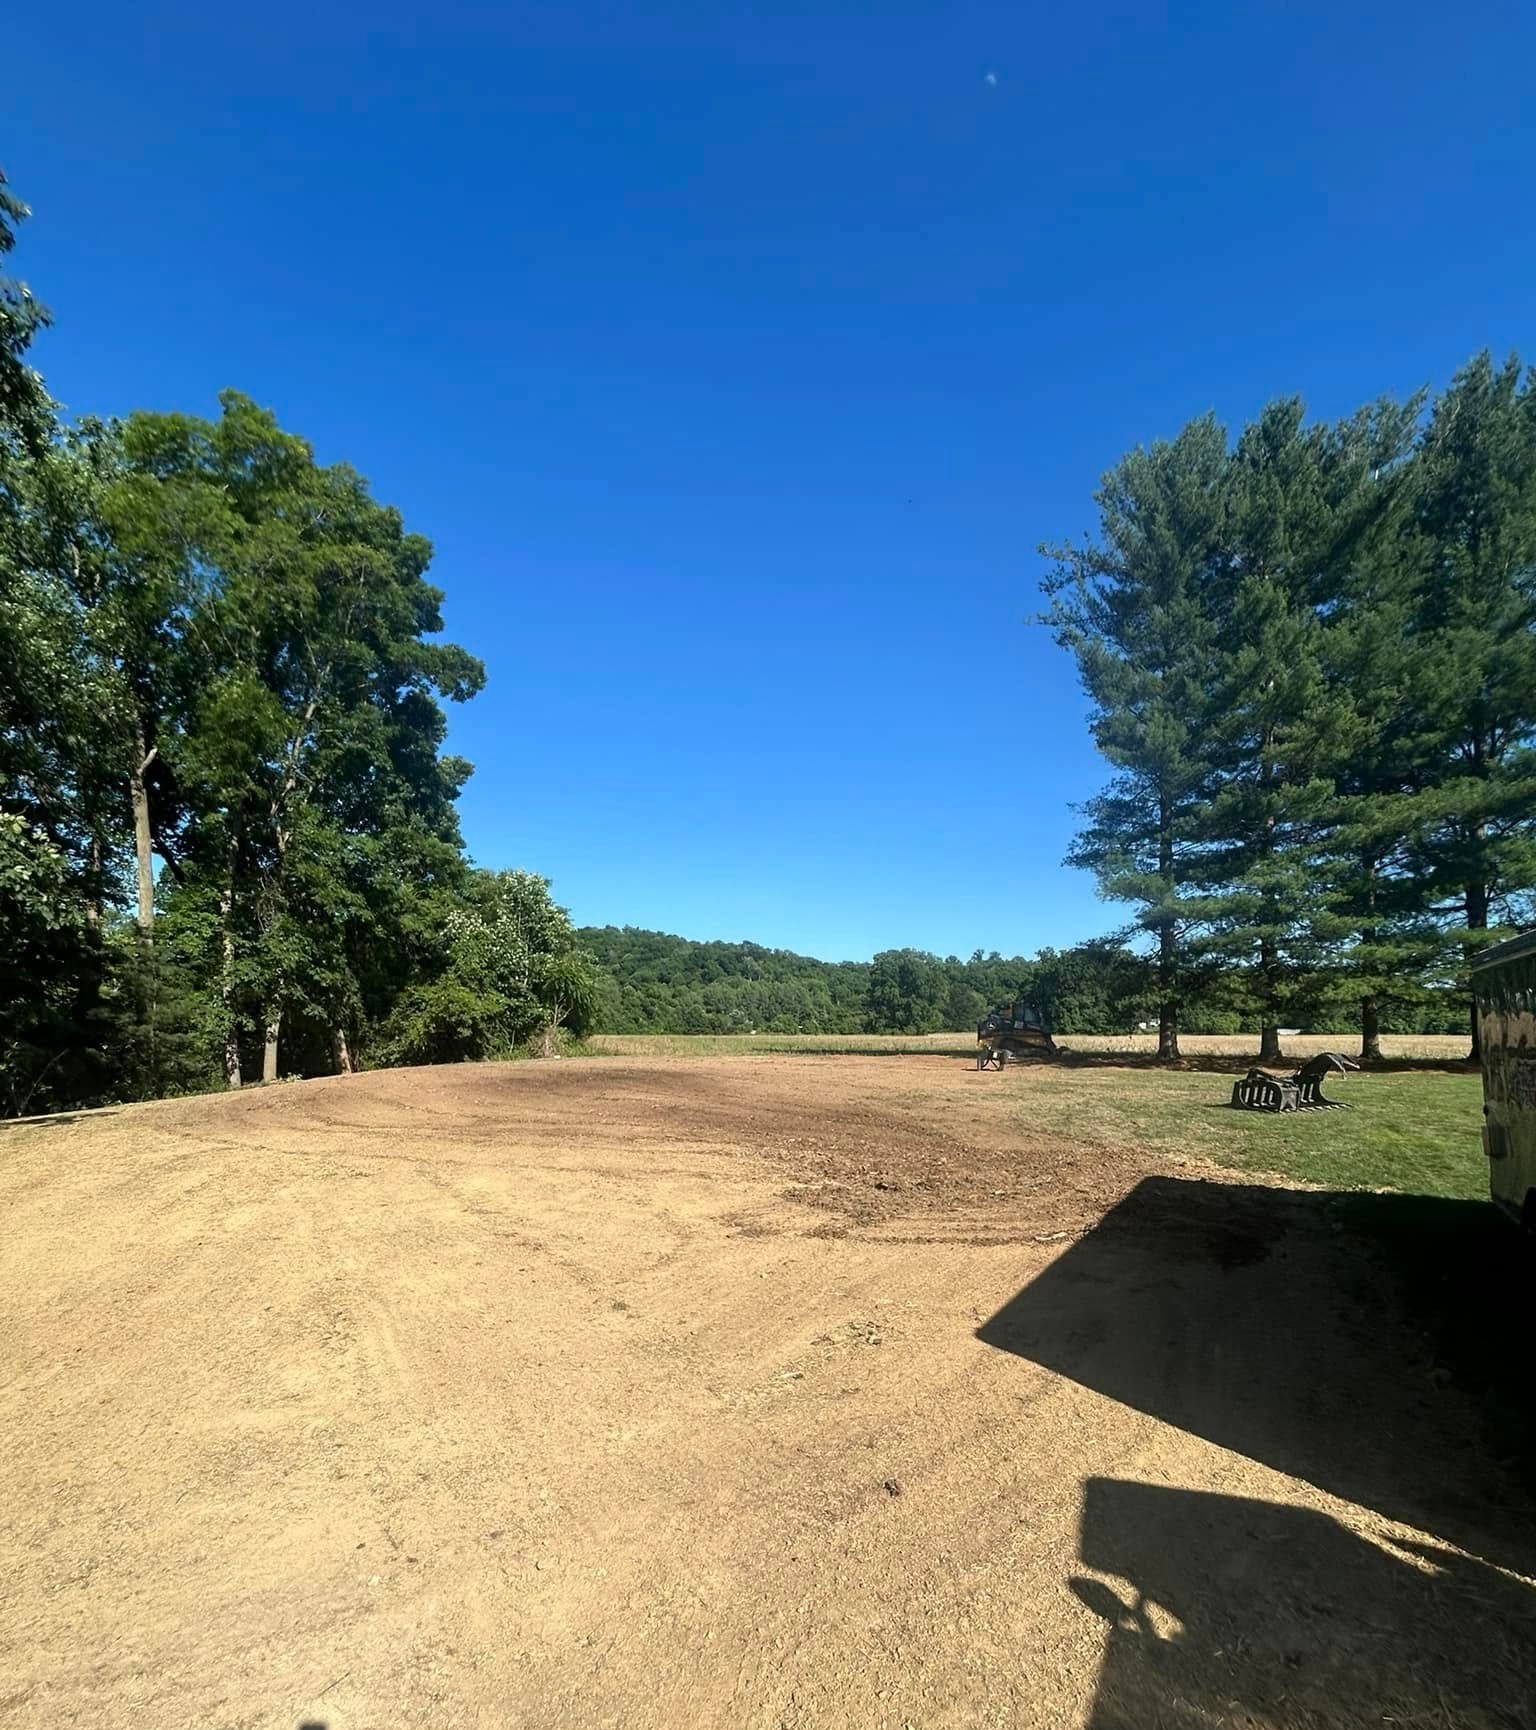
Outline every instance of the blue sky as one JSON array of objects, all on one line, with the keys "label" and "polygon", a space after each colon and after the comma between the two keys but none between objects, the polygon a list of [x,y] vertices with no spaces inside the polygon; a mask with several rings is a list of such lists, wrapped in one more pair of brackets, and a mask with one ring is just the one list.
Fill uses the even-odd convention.
[{"label": "blue sky", "polygon": [[756,940],[841,959],[896,945],[1023,952],[1105,931],[1118,916],[1063,859],[1078,801],[1101,781],[1071,664],[1036,625],[1037,543],[1088,529],[1095,479],[1122,451],[1210,408],[1237,423],[1274,395],[1300,391],[1319,415],[1444,379],[1478,347],[1531,349],[1536,122],[1528,95],[1536,15],[1515,5],[778,6],[269,4],[259,8],[85,3],[8,19],[0,162],[33,210],[14,264],[57,315],[37,362],[71,411],[213,410],[226,385],[266,402],[326,460],[349,460],[436,545],[450,635],[487,661],[488,691],[454,718],[452,744],[477,764],[462,816],[477,861],[544,871],[576,918]]}]

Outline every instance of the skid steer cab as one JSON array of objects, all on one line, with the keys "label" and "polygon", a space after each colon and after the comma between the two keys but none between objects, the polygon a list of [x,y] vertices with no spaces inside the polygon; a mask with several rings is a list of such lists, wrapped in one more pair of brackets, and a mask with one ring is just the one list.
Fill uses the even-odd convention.
[{"label": "skid steer cab", "polygon": [[1008,1061],[1028,1057],[1051,1059],[1059,1056],[1059,1050],[1037,1007],[1019,998],[991,1010],[978,1026],[977,1070],[1002,1069]]}]

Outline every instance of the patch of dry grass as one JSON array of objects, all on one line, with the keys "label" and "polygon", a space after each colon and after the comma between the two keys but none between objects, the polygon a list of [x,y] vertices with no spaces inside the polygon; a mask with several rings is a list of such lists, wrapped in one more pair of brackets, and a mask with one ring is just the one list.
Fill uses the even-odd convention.
[{"label": "patch of dry grass", "polygon": [[[920,1053],[974,1055],[976,1044],[974,1031],[960,1031],[915,1035],[734,1033],[730,1035],[598,1034],[588,1040],[588,1049],[595,1054],[647,1057],[700,1056],[763,1053],[842,1054]],[[1384,1035],[1382,1048],[1388,1060],[1450,1062],[1466,1058],[1468,1043],[1466,1035]],[[1097,1035],[1061,1035],[1059,1043],[1073,1052],[1151,1056],[1156,1050],[1155,1034]],[[1180,1047],[1187,1058],[1256,1056],[1257,1035],[1184,1035]],[[1359,1050],[1358,1031],[1342,1031],[1337,1033],[1297,1035],[1283,1041],[1286,1056],[1302,1060],[1327,1049],[1352,1054]]]},{"label": "patch of dry grass", "polygon": [[975,1033],[943,1033],[907,1036],[856,1034],[772,1034],[766,1033],[707,1035],[637,1034],[599,1034],[589,1037],[585,1047],[592,1054],[647,1058],[746,1055],[768,1053],[814,1055],[854,1055],[909,1054],[975,1055]]}]

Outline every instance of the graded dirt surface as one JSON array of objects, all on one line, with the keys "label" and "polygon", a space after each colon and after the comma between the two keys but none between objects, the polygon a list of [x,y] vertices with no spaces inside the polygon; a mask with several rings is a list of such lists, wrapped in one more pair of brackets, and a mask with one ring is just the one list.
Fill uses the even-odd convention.
[{"label": "graded dirt surface", "polygon": [[0,1723],[160,1730],[545,1727],[1090,1726],[1092,1730],[1529,1724],[1536,1693],[1536,1527],[1530,1498],[1498,1458],[1480,1401],[1443,1362],[1393,1263],[1393,1246],[1424,1230],[1483,1265],[1505,1244],[1473,1203],[1442,1202],[1428,1219],[1397,1197],[1339,1198],[1031,1135],[1025,1078],[920,1055],[591,1061],[386,1072],[44,1121],[0,1132]]}]

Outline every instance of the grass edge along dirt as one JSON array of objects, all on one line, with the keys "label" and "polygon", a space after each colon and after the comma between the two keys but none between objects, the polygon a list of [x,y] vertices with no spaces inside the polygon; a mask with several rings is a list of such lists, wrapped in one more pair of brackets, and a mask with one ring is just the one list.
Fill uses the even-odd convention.
[{"label": "grass edge along dirt", "polygon": [[[1458,1036],[1404,1036],[1386,1041],[1388,1066],[1335,1079],[1329,1094],[1350,1109],[1278,1115],[1234,1111],[1230,1106],[1231,1072],[1240,1068],[1249,1041],[1232,1036],[1194,1037],[1185,1042],[1195,1068],[1162,1068],[1146,1063],[1146,1039],[1079,1036],[1066,1042],[1087,1063],[1019,1064],[987,1079],[1000,1109],[1044,1134],[1112,1148],[1142,1148],[1234,1169],[1338,1189],[1383,1190],[1455,1199],[1486,1200],[1487,1166],[1480,1140],[1482,1086],[1476,1069],[1464,1063],[1466,1039]],[[739,1055],[928,1057],[973,1065],[974,1035],[939,1033],[913,1036],[827,1035],[595,1035],[588,1044],[592,1054],[663,1059]],[[1303,1036],[1286,1046],[1298,1063],[1319,1049],[1350,1049],[1343,1034]]]}]

